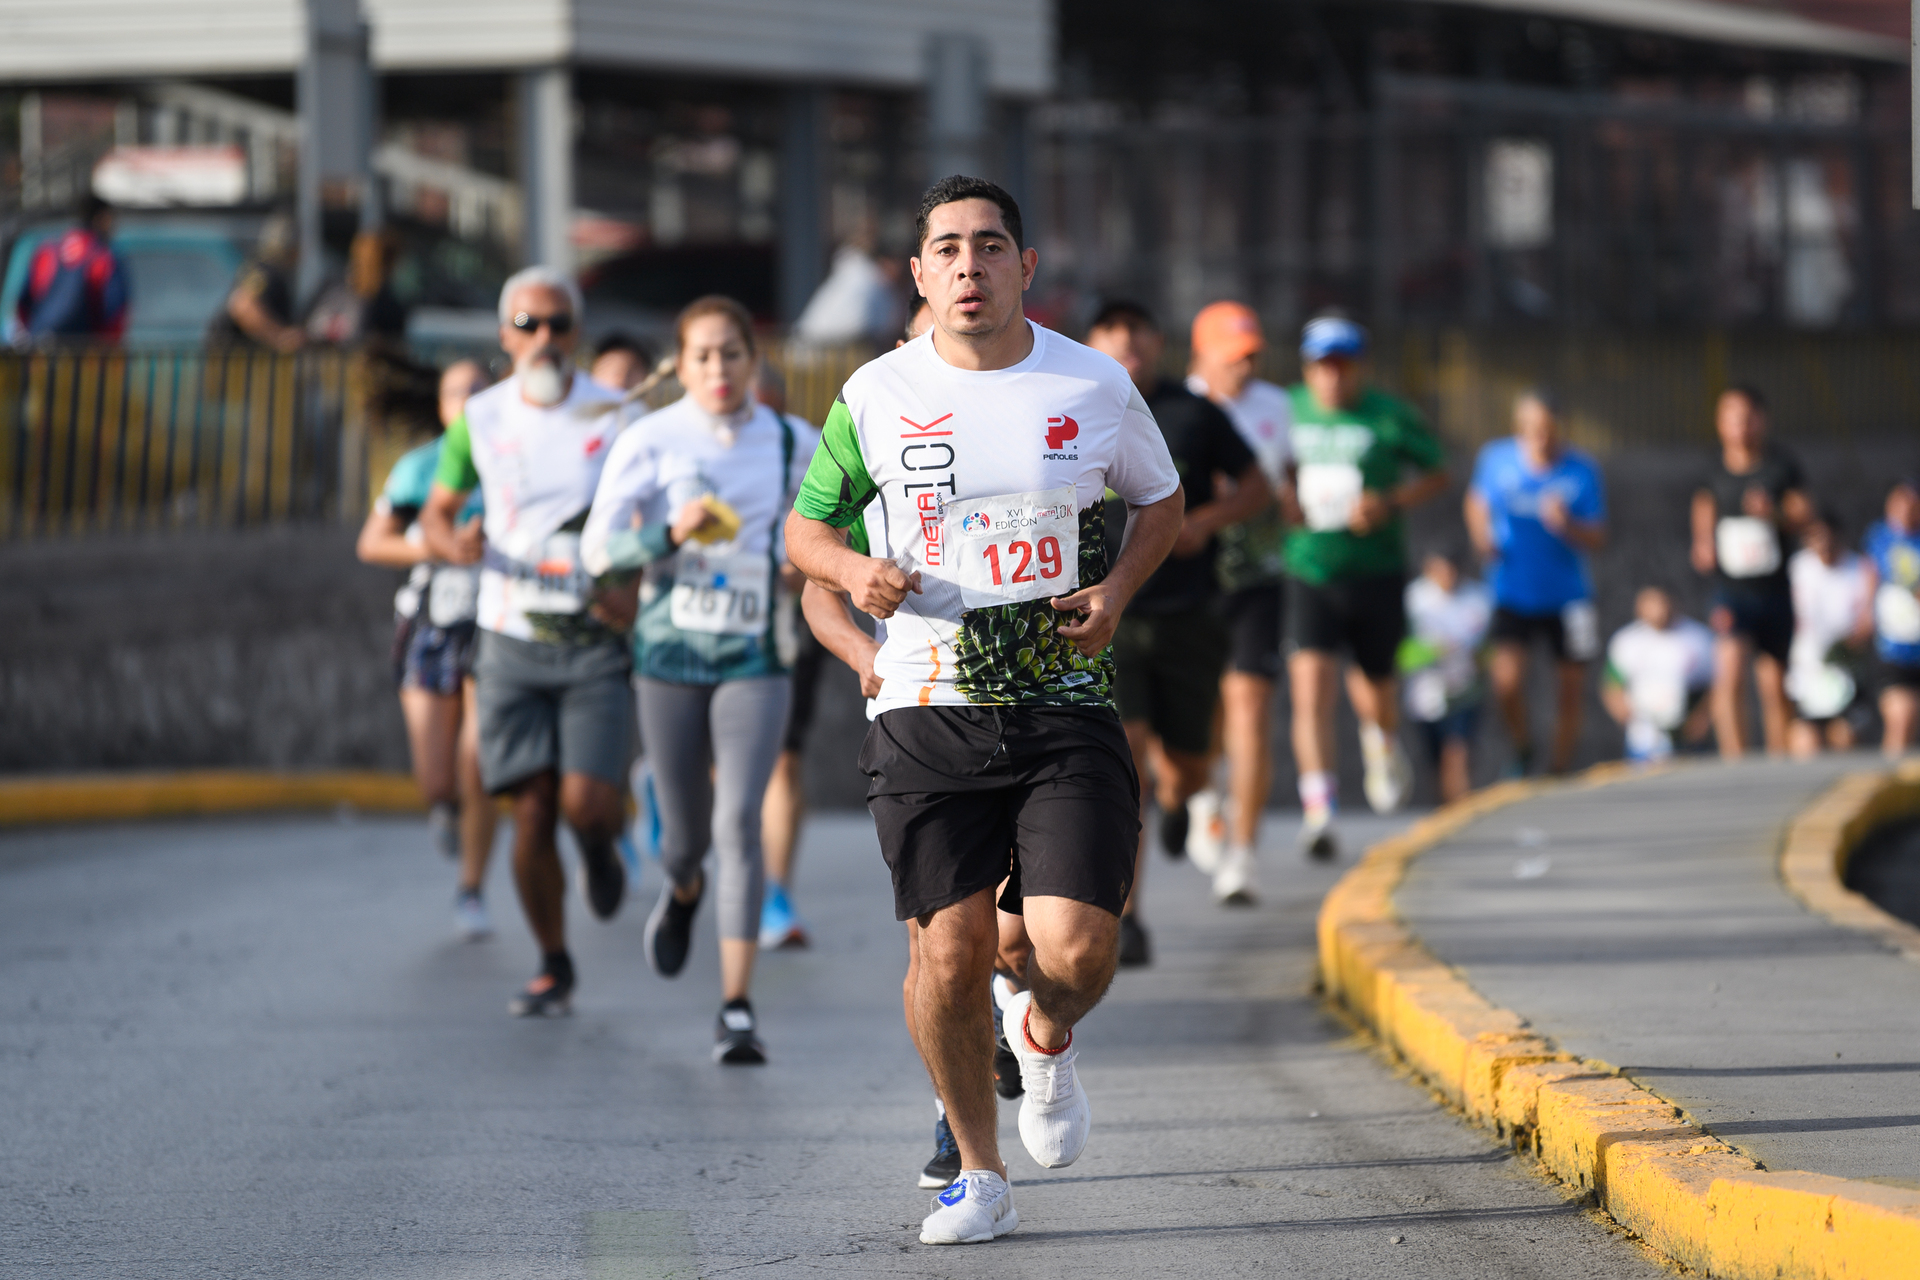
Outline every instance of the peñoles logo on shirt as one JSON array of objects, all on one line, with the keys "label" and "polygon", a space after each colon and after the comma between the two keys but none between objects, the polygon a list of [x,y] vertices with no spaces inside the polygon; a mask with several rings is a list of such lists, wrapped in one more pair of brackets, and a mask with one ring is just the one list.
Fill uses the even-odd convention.
[{"label": "pe\u00f1oles logo on shirt", "polygon": [[1078,425],[1075,420],[1063,414],[1046,418],[1046,441],[1049,452],[1043,456],[1051,460],[1077,460],[1079,454],[1062,452],[1066,442],[1076,439],[1078,434]]}]

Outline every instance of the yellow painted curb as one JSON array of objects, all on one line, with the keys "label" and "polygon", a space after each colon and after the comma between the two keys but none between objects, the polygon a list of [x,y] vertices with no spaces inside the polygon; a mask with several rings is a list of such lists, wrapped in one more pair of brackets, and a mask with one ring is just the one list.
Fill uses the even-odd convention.
[{"label": "yellow painted curb", "polygon": [[[1530,1147],[1561,1180],[1592,1192],[1598,1205],[1664,1255],[1707,1275],[1740,1278],[1815,1277],[1825,1280],[1920,1280],[1920,1192],[1811,1173],[1766,1171],[1685,1119],[1682,1111],[1601,1063],[1577,1060],[1531,1030],[1519,1014],[1493,1005],[1426,949],[1395,913],[1391,897],[1413,857],[1491,811],[1549,790],[1554,784],[1508,783],[1468,797],[1370,850],[1327,896],[1319,918],[1320,966],[1327,993],[1363,1020],[1434,1088],[1479,1123],[1519,1146]],[[1573,785],[1602,786],[1631,772],[1623,766],[1602,766]]]},{"label": "yellow painted curb", "polygon": [[0,826],[123,820],[281,810],[329,809],[342,805],[377,812],[419,812],[425,807],[412,777],[405,774],[367,771],[272,772],[237,770],[203,770],[183,772],[29,776],[0,779]]},{"label": "yellow painted curb", "polygon": [[1843,880],[1847,861],[1861,840],[1872,830],[1889,821],[1920,814],[1920,761],[1910,761],[1891,771],[1869,771],[1846,776],[1825,793],[1790,825],[1782,852],[1781,869],[1786,886],[1810,908],[1839,925],[1871,934],[1907,957],[1920,962],[1920,929],[1883,911],[1865,897],[1845,887]]}]

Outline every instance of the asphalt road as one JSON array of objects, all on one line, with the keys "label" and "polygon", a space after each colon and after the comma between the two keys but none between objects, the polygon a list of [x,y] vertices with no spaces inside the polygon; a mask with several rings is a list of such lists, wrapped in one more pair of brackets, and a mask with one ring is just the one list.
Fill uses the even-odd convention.
[{"label": "asphalt road", "polygon": [[1020,1150],[1011,1103],[1001,1113],[1022,1227],[996,1244],[934,1251],[916,1243],[927,1200],[913,1179],[930,1153],[931,1093],[899,1021],[904,945],[864,815],[819,819],[806,841],[799,898],[820,939],[812,951],[767,957],[756,995],[773,1064],[725,1071],[708,1060],[718,984],[709,916],[682,980],[657,981],[641,963],[641,925],[659,873],[614,924],[590,924],[573,908],[582,986],[573,1018],[540,1022],[509,1019],[505,998],[531,971],[533,954],[499,865],[491,882],[500,936],[477,946],[452,936],[449,875],[414,822],[287,819],[58,830],[0,836],[0,1274],[53,1277],[595,1277],[857,1275],[994,1276],[1632,1277],[1657,1274],[1652,1261],[1357,1045],[1310,994],[1314,910],[1335,872],[1270,857],[1268,906],[1234,913],[1212,907],[1197,873],[1156,860],[1146,910],[1160,954],[1151,970],[1125,972],[1082,1031],[1082,1077],[1094,1107],[1093,1140],[1072,1169],[1041,1171]]}]

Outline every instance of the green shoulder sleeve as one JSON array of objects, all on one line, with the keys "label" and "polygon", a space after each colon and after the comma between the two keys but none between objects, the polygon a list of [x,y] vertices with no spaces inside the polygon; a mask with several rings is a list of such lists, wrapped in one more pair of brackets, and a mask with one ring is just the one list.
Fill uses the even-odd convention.
[{"label": "green shoulder sleeve", "polygon": [[803,478],[794,506],[803,517],[820,520],[838,529],[851,526],[878,491],[866,468],[853,419],[844,399],[837,399],[822,430],[822,439]]},{"label": "green shoulder sleeve", "polygon": [[434,476],[435,482],[443,487],[458,493],[470,492],[480,484],[480,478],[472,460],[471,437],[467,418],[463,413],[447,429],[443,436],[437,469]]}]

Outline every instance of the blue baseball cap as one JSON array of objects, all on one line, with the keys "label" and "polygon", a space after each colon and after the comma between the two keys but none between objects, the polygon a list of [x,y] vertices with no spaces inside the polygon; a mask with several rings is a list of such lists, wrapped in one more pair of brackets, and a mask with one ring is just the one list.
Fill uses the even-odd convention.
[{"label": "blue baseball cap", "polygon": [[1353,322],[1342,317],[1325,316],[1310,320],[1303,331],[1300,352],[1302,359],[1309,362],[1335,357],[1358,358],[1366,354],[1367,342],[1365,330]]}]

